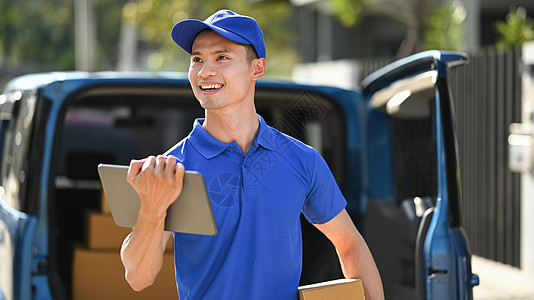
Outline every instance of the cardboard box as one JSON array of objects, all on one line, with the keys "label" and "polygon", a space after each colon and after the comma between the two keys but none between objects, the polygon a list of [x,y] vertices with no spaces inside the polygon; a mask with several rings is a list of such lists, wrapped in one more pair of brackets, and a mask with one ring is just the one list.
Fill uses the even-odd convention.
[{"label": "cardboard box", "polygon": [[90,212],[87,216],[87,232],[88,236],[87,240],[88,248],[92,250],[115,250],[120,249],[123,241],[127,235],[131,232],[131,228],[119,227],[114,223],[113,218],[110,214],[103,214],[96,212]]},{"label": "cardboard box", "polygon": [[[104,214],[96,212],[89,212],[87,219],[88,238],[87,239],[88,248],[94,250],[116,250],[120,249],[123,241],[127,235],[131,232],[131,228],[121,227],[117,226],[114,222],[111,214]],[[166,251],[173,251],[173,238],[171,237],[166,247]]]},{"label": "cardboard box", "polygon": [[365,298],[362,281],[359,279],[340,279],[314,284],[298,287],[299,300],[364,300]]},{"label": "cardboard box", "polygon": [[125,279],[124,274],[124,268],[121,261],[119,251],[103,251],[91,250],[80,248],[75,248],[73,261],[72,296],[72,300],[95,300],[117,299],[142,300],[151,299],[174,300],[178,299],[174,270],[174,260],[172,252],[164,254],[164,261],[162,269],[153,285],[140,292],[134,291],[129,285]]}]

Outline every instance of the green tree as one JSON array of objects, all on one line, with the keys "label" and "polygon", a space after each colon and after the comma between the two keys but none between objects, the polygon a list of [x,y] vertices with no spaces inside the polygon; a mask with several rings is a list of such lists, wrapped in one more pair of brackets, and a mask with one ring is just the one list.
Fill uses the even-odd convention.
[{"label": "green tree", "polygon": [[124,4],[126,4],[126,0],[94,0],[96,20],[97,24],[96,34],[97,40],[97,70],[112,70],[116,68],[118,59],[120,32]]},{"label": "green tree", "polygon": [[400,22],[406,25],[406,30],[404,38],[397,51],[397,57],[404,57],[420,50],[421,46],[424,27],[424,20],[428,14],[428,10],[433,0],[419,0],[408,2],[404,0],[391,0],[387,1],[369,0],[331,0],[331,3],[333,15],[339,19],[341,23],[348,27],[357,26],[362,17],[365,12],[369,12],[384,15]]},{"label": "green tree", "polygon": [[[74,0],[0,0],[0,67],[15,69],[22,67],[28,71],[37,70],[73,70],[75,66],[74,33]],[[96,68],[100,70],[114,68],[117,58],[117,51],[122,10],[125,0],[95,0],[94,5],[97,28],[98,51],[97,55],[99,59]]]},{"label": "green tree", "polygon": [[333,15],[337,17],[343,25],[347,27],[351,27],[357,25],[361,19],[363,8],[365,4],[369,2],[369,0],[354,0],[350,1],[344,0],[331,0],[331,6]]},{"label": "green tree", "polygon": [[466,15],[464,8],[459,2],[452,2],[447,4],[437,6],[434,10],[432,14],[428,19],[426,23],[426,27],[424,33],[423,49],[426,50],[434,49],[441,50],[462,50],[462,41],[465,34],[465,29],[463,25]]},{"label": "green tree", "polygon": [[516,9],[511,9],[506,17],[506,21],[498,21],[494,24],[499,37],[497,39],[496,46],[499,52],[505,52],[508,48],[521,46],[524,43],[528,41],[534,40],[534,31],[533,20],[527,16],[526,8],[520,7]]},{"label": "green tree", "polygon": [[346,27],[357,26],[362,17],[363,13],[368,12],[384,15],[403,23],[407,26],[403,41],[399,46],[396,57],[403,57],[425,49],[438,49],[457,50],[461,49],[461,42],[463,38],[465,30],[463,26],[463,21],[465,18],[465,11],[459,2],[454,1],[448,4],[436,6],[436,0],[418,0],[408,3],[402,0],[376,1],[378,0],[331,0],[332,10],[333,13]]},{"label": "green tree", "polygon": [[265,1],[252,4],[250,0],[206,0],[202,1],[190,0],[175,1],[163,0],[139,0],[125,5],[123,12],[125,20],[136,26],[139,30],[142,42],[153,48],[153,53],[148,61],[148,68],[156,70],[186,71],[189,64],[189,58],[187,54],[174,44],[170,36],[170,30],[175,23],[187,19],[205,19],[214,12],[220,9],[228,8],[238,13],[253,16],[258,22],[263,31],[267,50],[267,75],[277,77],[289,77],[292,66],[297,62],[297,55],[294,49],[293,40],[293,33],[290,22],[292,10],[290,4],[286,1]]},{"label": "green tree", "polygon": [[73,45],[73,31],[72,0],[56,0],[52,1],[36,0],[0,0],[0,66],[9,67],[15,67],[25,64],[45,64],[57,69],[65,69],[72,68],[74,60]]}]

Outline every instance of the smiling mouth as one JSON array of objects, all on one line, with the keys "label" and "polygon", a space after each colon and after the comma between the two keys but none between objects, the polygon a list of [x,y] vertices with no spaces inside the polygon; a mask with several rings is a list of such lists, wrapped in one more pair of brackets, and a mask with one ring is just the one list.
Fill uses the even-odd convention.
[{"label": "smiling mouth", "polygon": [[206,91],[213,91],[221,89],[224,86],[221,84],[210,84],[208,85],[201,85],[199,86],[201,90]]}]

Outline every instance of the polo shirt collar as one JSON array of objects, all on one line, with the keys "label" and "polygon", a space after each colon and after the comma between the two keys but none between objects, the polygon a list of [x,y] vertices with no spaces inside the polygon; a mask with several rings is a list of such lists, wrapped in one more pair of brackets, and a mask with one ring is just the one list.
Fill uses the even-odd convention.
[{"label": "polo shirt collar", "polygon": [[211,136],[202,126],[205,119],[204,118],[200,118],[195,120],[193,125],[193,129],[189,136],[189,140],[197,151],[203,155],[206,159],[210,159],[218,155],[224,151],[229,145],[220,141],[219,141]]},{"label": "polo shirt collar", "polygon": [[[202,126],[205,119],[202,118],[194,120],[193,129],[189,136],[189,139],[192,144],[206,159],[210,159],[220,154],[229,147],[230,143],[225,143],[218,140],[211,136]],[[259,126],[259,131],[251,149],[258,145],[266,149],[273,151],[275,150],[275,137],[272,131],[273,129],[265,123],[264,119],[258,114]]]},{"label": "polo shirt collar", "polygon": [[260,122],[258,135],[256,138],[254,143],[259,145],[266,149],[273,151],[275,151],[275,145],[276,139],[275,141],[275,136],[271,127],[267,125],[263,118],[259,115],[258,114],[259,124]]}]

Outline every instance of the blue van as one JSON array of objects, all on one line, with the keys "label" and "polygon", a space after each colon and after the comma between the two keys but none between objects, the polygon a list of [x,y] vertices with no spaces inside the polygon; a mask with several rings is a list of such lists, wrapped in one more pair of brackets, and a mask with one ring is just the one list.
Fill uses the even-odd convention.
[{"label": "blue van", "polygon": [[[471,256],[468,240],[462,226],[461,198],[454,116],[447,75],[450,68],[467,62],[467,57],[461,53],[428,51],[400,60],[377,71],[363,81],[361,92],[336,88],[263,80],[257,83],[256,104],[258,112],[271,125],[313,146],[323,155],[348,201],[347,209],[368,243],[381,274],[387,299],[473,299],[472,287],[478,284],[478,277],[471,272]],[[25,75],[8,82],[0,101],[0,300],[51,299],[76,299],[75,252],[88,242],[87,213],[103,209],[102,193],[96,167],[98,163],[128,164],[131,159],[162,153],[189,133],[194,119],[203,116],[203,111],[195,99],[186,78],[170,73],[159,74],[85,73],[72,72]],[[304,257],[301,285],[342,277],[335,250],[320,233],[303,221]],[[89,280],[82,283],[87,288],[95,290],[103,289]]]}]

